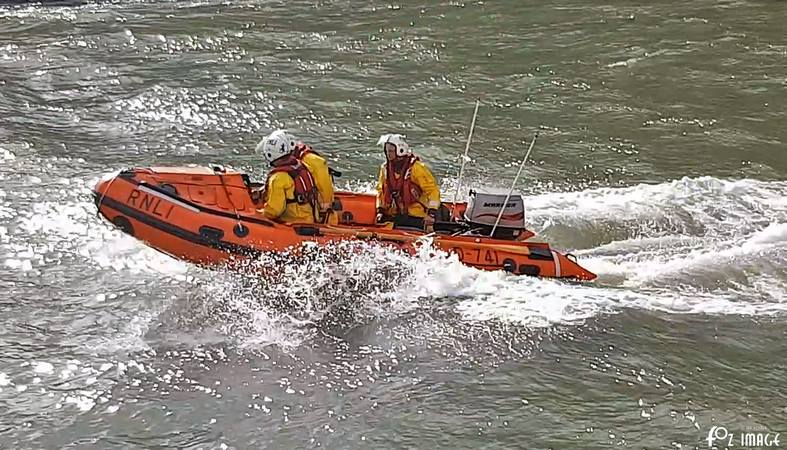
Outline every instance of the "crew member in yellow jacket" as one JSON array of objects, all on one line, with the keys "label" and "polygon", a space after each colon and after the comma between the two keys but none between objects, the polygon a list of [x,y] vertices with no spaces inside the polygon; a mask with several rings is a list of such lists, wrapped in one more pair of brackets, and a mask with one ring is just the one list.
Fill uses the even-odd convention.
[{"label": "crew member in yellow jacket", "polygon": [[434,221],[441,204],[439,187],[431,171],[417,156],[413,155],[403,136],[398,134],[386,134],[379,139],[378,144],[382,146],[386,158],[385,162],[381,165],[377,187],[377,221],[380,222],[392,219],[396,226],[423,228],[431,226]]},{"label": "crew member in yellow jacket", "polygon": [[[255,150],[264,156],[274,168],[269,175],[266,185],[266,197],[263,212],[268,217],[277,217],[286,222],[303,222],[310,216],[309,222],[323,222],[336,223],[337,219],[331,212],[334,199],[334,191],[332,175],[326,160],[309,146],[299,141],[292,135],[283,130],[276,130],[260,142]],[[300,202],[296,199],[306,200]]]}]

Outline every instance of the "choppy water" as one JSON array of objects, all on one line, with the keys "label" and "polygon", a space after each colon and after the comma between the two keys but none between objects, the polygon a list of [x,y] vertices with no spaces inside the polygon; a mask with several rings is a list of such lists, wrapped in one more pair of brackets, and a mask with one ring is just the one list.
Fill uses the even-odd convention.
[{"label": "choppy water", "polygon": [[[0,7],[0,375],[0,447],[17,448],[353,448],[357,447],[706,448],[709,428],[787,430],[784,384],[787,300],[787,45],[784,4],[772,1],[658,1],[643,5],[591,2],[467,1],[404,3],[328,1],[125,2]],[[97,219],[88,191],[100,175],[120,168],[155,164],[224,163],[262,175],[254,143],[274,126],[288,126],[333,159],[347,187],[369,189],[382,155],[373,146],[379,134],[403,130],[447,188],[454,184],[475,97],[483,98],[467,175],[472,188],[506,190],[533,132],[541,133],[519,189],[526,195],[529,226],[558,248],[570,249],[601,278],[594,284],[580,285],[475,271],[439,254],[407,258],[373,248],[350,260],[329,255],[269,285],[241,275],[200,270],[149,249]]]}]

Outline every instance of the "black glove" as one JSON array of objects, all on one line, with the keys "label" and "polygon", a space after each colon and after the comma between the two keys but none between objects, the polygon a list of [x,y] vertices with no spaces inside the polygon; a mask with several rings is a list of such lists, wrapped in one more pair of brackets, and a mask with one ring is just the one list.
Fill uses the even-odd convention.
[{"label": "black glove", "polygon": [[383,222],[384,216],[384,209],[382,208],[377,208],[376,218],[376,222],[379,223]]}]

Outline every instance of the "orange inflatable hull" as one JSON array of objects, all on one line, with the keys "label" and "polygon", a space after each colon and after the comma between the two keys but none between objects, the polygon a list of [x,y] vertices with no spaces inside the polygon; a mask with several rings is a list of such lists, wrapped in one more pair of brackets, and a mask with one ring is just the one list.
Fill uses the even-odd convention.
[{"label": "orange inflatable hull", "polygon": [[[297,249],[306,241],[324,245],[343,240],[366,240],[386,243],[413,253],[423,240],[424,232],[401,230],[375,223],[375,199],[373,195],[339,191],[336,195],[339,221],[337,225],[309,224],[285,224],[267,219],[258,212],[259,205],[253,200],[257,186],[245,174],[220,168],[194,167],[153,167],[126,170],[100,180],[94,188],[94,196],[99,213],[122,230],[158,250],[179,259],[206,266],[225,265],[256,258],[263,253],[281,253]],[[549,244],[524,241],[534,235],[526,231],[515,239],[495,239],[485,236],[438,232],[430,235],[436,248],[457,254],[463,264],[485,270],[502,270],[515,274],[583,280],[592,280],[597,276],[583,268],[574,260],[550,248]],[[446,203],[455,218],[460,217],[466,205]]]}]

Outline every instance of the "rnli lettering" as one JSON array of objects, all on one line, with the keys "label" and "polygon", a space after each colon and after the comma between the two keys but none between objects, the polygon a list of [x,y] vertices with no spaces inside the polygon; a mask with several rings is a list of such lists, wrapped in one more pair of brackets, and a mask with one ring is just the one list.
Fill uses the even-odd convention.
[{"label": "rnli lettering", "polygon": [[127,202],[130,205],[160,217],[167,218],[171,215],[174,205],[166,203],[162,203],[162,199],[144,192],[133,190],[128,197]]},{"label": "rnli lettering", "polygon": [[136,207],[136,201],[141,193],[137,190],[132,190],[127,201],[127,203],[131,205]]},{"label": "rnli lettering", "polygon": [[161,200],[157,198],[147,194],[145,194],[141,197],[140,202],[140,208],[149,211],[156,200],[160,201]]}]

